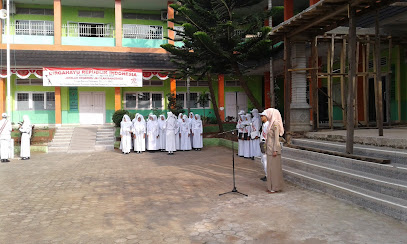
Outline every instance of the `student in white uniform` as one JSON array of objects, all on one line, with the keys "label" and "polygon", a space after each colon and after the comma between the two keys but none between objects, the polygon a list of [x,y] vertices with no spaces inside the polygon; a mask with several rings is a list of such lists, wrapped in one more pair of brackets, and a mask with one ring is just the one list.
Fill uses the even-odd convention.
[{"label": "student in white uniform", "polygon": [[158,124],[156,115],[153,115],[153,114],[149,116],[149,120],[147,123],[147,150],[149,150],[150,152],[154,152],[159,149],[158,148],[159,130],[159,126]]},{"label": "student in white uniform", "polygon": [[166,150],[168,153],[168,155],[173,155],[176,150],[176,136],[178,129],[178,124],[176,116],[171,112],[167,112],[167,118],[165,126],[166,130],[165,129],[166,135],[166,143],[165,141]]},{"label": "student in white uniform", "polygon": [[199,114],[195,114],[195,120],[193,121],[192,128],[192,133],[194,149],[200,151],[203,147],[203,126],[202,121]]},{"label": "student in white uniform", "polygon": [[183,114],[181,112],[178,116],[177,122],[176,139],[176,150],[180,150],[181,146],[180,137],[180,126],[181,128]]},{"label": "student in white uniform", "polygon": [[251,154],[253,161],[254,159],[254,157],[261,157],[260,142],[261,125],[262,125],[261,119],[259,113],[257,109],[253,109],[252,111],[253,117],[251,123],[252,123],[251,130],[251,139],[250,143],[251,149]]},{"label": "student in white uniform", "polygon": [[160,114],[158,122],[159,126],[159,136],[158,140],[159,142],[158,144],[159,148],[157,148],[161,151],[165,151],[166,147],[166,128],[165,130],[166,123],[165,116]]},{"label": "student in white uniform", "polygon": [[238,132],[238,156],[242,157],[244,156],[243,145],[243,140],[244,126],[242,125],[243,121],[244,112],[242,109],[238,114],[238,119],[237,123],[236,128]]},{"label": "student in white uniform", "polygon": [[195,120],[195,116],[194,116],[193,112],[190,112],[187,121],[190,128],[190,132],[191,136],[190,135],[191,144],[190,142],[191,146],[191,149],[194,148],[193,143],[192,130],[193,124]]},{"label": "student in white uniform", "polygon": [[181,143],[180,150],[184,151],[189,150],[191,150],[190,145],[190,129],[187,121],[187,117],[185,114],[182,119],[182,122],[180,126],[180,141]]},{"label": "student in white uniform", "polygon": [[19,130],[21,133],[21,147],[20,154],[21,160],[26,160],[30,159],[30,141],[32,133],[32,126],[29,118],[28,115],[24,115],[23,118],[23,122],[19,128]]},{"label": "student in white uniform", "polygon": [[146,124],[144,120],[144,118],[141,114],[137,114],[134,120],[133,119],[132,133],[133,131],[134,152],[140,154],[145,151],[146,145],[145,146],[146,139],[145,141],[146,133]]},{"label": "student in white uniform", "polygon": [[244,120],[242,124],[244,125],[244,137],[243,148],[243,156],[246,158],[251,158],[250,143],[251,124],[251,115],[249,114],[247,114],[243,116],[243,118]]},{"label": "student in white uniform", "polygon": [[131,131],[132,123],[130,118],[126,113],[122,118],[120,131],[121,141],[121,148],[123,153],[126,154],[130,153],[131,147]]},{"label": "student in white uniform", "polygon": [[[267,130],[269,126],[269,121],[268,121],[265,113],[262,113],[260,114],[262,122],[263,121],[265,121],[262,126],[262,130],[260,138],[261,142],[267,143],[266,142],[267,132]],[[263,181],[267,181],[267,155],[265,150],[264,153],[261,154],[261,162],[262,162],[265,173],[265,176],[261,178],[259,178]]]},{"label": "student in white uniform", "polygon": [[8,120],[6,112],[2,114],[2,118],[0,121],[0,152],[1,162],[4,163],[10,162],[9,159],[11,153],[10,152],[10,147],[11,133],[12,129],[11,122]]}]

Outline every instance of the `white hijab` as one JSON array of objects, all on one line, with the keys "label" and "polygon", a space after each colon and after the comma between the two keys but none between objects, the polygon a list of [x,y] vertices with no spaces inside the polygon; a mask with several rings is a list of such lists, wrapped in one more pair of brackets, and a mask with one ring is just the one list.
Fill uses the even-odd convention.
[{"label": "white hijab", "polygon": [[124,128],[130,128],[132,126],[132,122],[130,118],[127,114],[125,114],[122,119],[121,123],[121,127]]},{"label": "white hijab", "polygon": [[[144,118],[141,114],[137,114],[134,120],[133,121],[133,125],[135,130],[140,132],[141,131],[145,130],[145,123]],[[137,120],[140,118],[140,121]]]},{"label": "white hijab", "polygon": [[[158,122],[159,126],[160,129],[163,130],[165,126],[165,121],[166,123],[165,117],[164,115],[160,115],[159,118]],[[165,119],[162,119],[163,118]]]}]

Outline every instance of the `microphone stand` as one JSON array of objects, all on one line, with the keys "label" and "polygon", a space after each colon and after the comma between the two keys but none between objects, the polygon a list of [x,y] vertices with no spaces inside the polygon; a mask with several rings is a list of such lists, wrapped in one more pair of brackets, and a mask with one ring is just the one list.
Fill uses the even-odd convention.
[{"label": "microphone stand", "polygon": [[[232,153],[233,171],[233,187],[232,191],[227,192],[219,194],[219,196],[220,196],[231,193],[236,193],[245,196],[249,196],[245,194],[240,192],[236,189],[235,176],[235,171],[234,150],[234,142],[232,138]],[[236,129],[235,129],[221,133],[217,134],[219,135],[231,132],[233,136],[235,133]]]}]

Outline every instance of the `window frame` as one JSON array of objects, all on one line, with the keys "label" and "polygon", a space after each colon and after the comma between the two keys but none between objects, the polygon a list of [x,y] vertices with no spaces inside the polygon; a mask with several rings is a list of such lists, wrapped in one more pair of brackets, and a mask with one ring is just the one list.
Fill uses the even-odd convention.
[{"label": "window frame", "polygon": [[[54,21],[50,20],[25,20],[17,19],[15,20],[14,21],[15,35],[19,35],[25,36],[23,35],[36,36],[54,36]],[[39,31],[39,29],[37,30],[33,28],[32,27],[32,22],[43,22],[42,25],[43,25],[42,32],[44,34],[40,35],[35,33],[37,31]],[[26,30],[23,29],[23,30],[17,28],[19,22],[28,22],[28,33],[25,33]],[[48,23],[51,28],[49,30],[46,28]],[[18,34],[18,32],[21,32],[21,34]]]},{"label": "window frame", "polygon": [[[43,86],[43,82],[42,79],[35,78],[21,79],[18,78],[14,80],[15,85],[18,86]],[[19,79],[20,80],[26,80],[30,83],[26,84],[18,84]],[[32,84],[32,80],[36,80],[41,81],[41,84]]]},{"label": "window frame", "polygon": [[[55,111],[55,92],[53,91],[17,91],[15,92],[14,107],[15,111],[26,111],[24,110],[20,110],[18,107],[18,94],[28,94],[28,109],[26,110],[33,111]],[[34,108],[33,94],[42,94],[43,96],[43,109],[39,110],[35,109]],[[48,108],[47,103],[48,103],[47,99],[48,97],[48,93],[54,93],[54,104],[53,108]]]},{"label": "window frame", "polygon": [[[153,94],[160,94],[161,96],[161,105],[163,105],[159,109],[163,110],[165,107],[164,93],[162,92],[156,91],[138,91],[132,92],[134,91],[127,91],[129,92],[124,92],[123,96],[124,100],[123,98],[124,109],[129,110],[150,110],[155,109],[151,106],[153,106],[153,103],[152,98]],[[139,99],[138,95],[137,96],[136,103],[136,107],[127,107],[126,101],[126,97],[128,94],[138,94],[140,93],[149,93],[149,107],[147,108],[139,108]]]},{"label": "window frame", "polygon": [[[184,94],[184,98],[183,109],[187,109],[187,92],[177,92],[176,95],[180,94]],[[202,107],[200,103],[198,103],[196,108],[192,108],[191,106],[191,109],[210,109],[211,107],[211,101],[208,102],[208,107]],[[200,94],[204,92],[189,92],[192,93],[196,93],[197,95],[198,98]],[[208,91],[207,94],[210,94]]]}]

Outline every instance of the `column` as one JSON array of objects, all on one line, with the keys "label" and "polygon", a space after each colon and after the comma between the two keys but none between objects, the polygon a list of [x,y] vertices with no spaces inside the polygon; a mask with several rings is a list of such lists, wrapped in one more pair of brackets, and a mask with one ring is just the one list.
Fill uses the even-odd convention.
[{"label": "column", "polygon": [[291,88],[292,98],[290,108],[291,127],[291,131],[311,131],[310,118],[310,106],[306,100],[307,75],[306,70],[306,47],[305,43],[300,43],[295,43],[292,46],[291,60],[293,69],[292,74],[292,84]]},{"label": "column", "polygon": [[0,78],[0,113],[5,113],[6,111],[6,79],[4,78]]},{"label": "column", "polygon": [[172,78],[170,80],[170,90],[171,94],[177,95],[176,94],[176,79]]},{"label": "column", "polygon": [[115,0],[115,33],[116,33],[115,37],[116,47],[121,47],[122,45],[122,4],[121,0]]},{"label": "column", "polygon": [[[174,9],[168,6],[174,2],[168,1],[167,8],[167,18],[169,19],[173,19],[175,15],[174,14]],[[175,34],[173,30],[168,30],[168,37],[171,39],[167,41],[169,42],[167,43],[174,45],[174,41]],[[169,21],[167,21],[168,27],[170,28],[174,28],[174,23]]]},{"label": "column", "polygon": [[[0,21],[0,30],[4,29],[3,28],[3,22]],[[2,43],[2,31],[0,31],[0,43]],[[0,0],[0,6],[3,6],[3,0]]]},{"label": "column", "polygon": [[61,0],[54,0],[54,45],[61,45],[61,39],[62,31],[61,33],[62,27],[62,13],[61,15],[62,9],[61,4]]},{"label": "column", "polygon": [[294,1],[292,0],[284,0],[284,21],[288,20],[289,19],[294,16],[294,10],[293,12],[294,6]]},{"label": "column", "polygon": [[62,115],[61,106],[61,87],[55,87],[55,124],[57,125],[61,125],[62,123],[62,118],[61,113]]},{"label": "column", "polygon": [[225,121],[225,106],[224,89],[224,76],[223,74],[219,74],[218,77],[218,103],[219,109],[220,107],[219,113],[222,121]]},{"label": "column", "polygon": [[264,72],[264,92],[265,104],[264,102],[265,109],[270,108],[271,106],[271,96],[270,91],[271,93],[270,86],[270,72]]},{"label": "column", "polygon": [[121,92],[121,88],[119,87],[115,87],[115,111],[123,109],[122,108],[122,103]]}]

